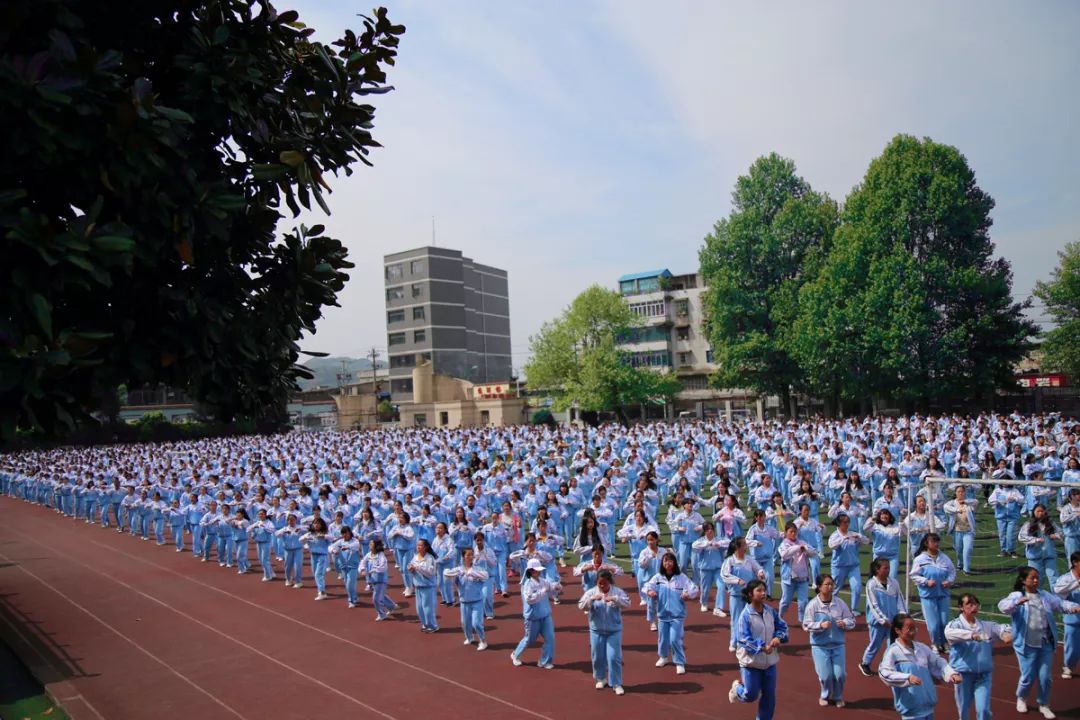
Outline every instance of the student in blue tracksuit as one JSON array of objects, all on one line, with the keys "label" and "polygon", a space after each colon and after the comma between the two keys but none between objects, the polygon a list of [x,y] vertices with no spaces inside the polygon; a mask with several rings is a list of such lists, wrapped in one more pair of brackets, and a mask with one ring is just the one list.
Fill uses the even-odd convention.
[{"label": "student in blue tracksuit", "polygon": [[873,513],[867,520],[864,526],[864,532],[873,542],[872,552],[874,557],[882,557],[890,560],[890,576],[896,579],[898,575],[901,537],[901,529],[896,521],[896,517],[889,508],[881,508]]},{"label": "student in blue tracksuit", "polygon": [[[1080,550],[1080,487],[1073,487],[1068,492],[1067,501],[1060,504],[1059,511],[1060,526],[1064,534],[1064,541],[1065,555],[1067,559]],[[1070,471],[1077,475],[1077,481],[1080,481],[1080,471]]]},{"label": "student in blue tracksuit", "polygon": [[775,711],[777,678],[777,664],[779,660],[779,646],[788,641],[788,627],[775,609],[766,604],[767,594],[764,581],[755,579],[750,581],[742,590],[743,607],[735,622],[735,634],[737,638],[737,656],[741,670],[741,677],[733,682],[728,694],[729,702],[753,703],[758,702],[757,720],[772,720]]},{"label": "student in blue tracksuit", "polygon": [[644,593],[657,601],[658,633],[658,660],[655,667],[664,667],[668,662],[670,657],[674,662],[677,674],[685,674],[686,658],[684,644],[686,601],[696,599],[700,593],[698,587],[680,570],[677,557],[669,552],[662,557],[659,571],[645,584]]},{"label": "student in blue tracksuit", "polygon": [[416,551],[406,566],[406,571],[412,575],[412,580],[416,598],[416,609],[422,632],[433,633],[439,630],[436,615],[436,588],[439,572],[438,568],[437,557],[430,543],[425,539],[418,539],[416,545]]},{"label": "student in blue tracksuit", "polygon": [[473,548],[465,548],[461,554],[461,565],[444,571],[446,575],[456,580],[459,592],[462,629],[465,636],[464,645],[470,645],[476,640],[478,651],[486,650],[484,605],[490,576],[486,568],[474,562],[475,552]]},{"label": "student in blue tracksuit", "polygon": [[231,533],[230,522],[232,515],[229,505],[221,504],[214,523],[210,526],[210,530],[215,538],[215,545],[219,563],[219,567],[232,567],[232,558],[229,552]]},{"label": "student in blue tracksuit", "polygon": [[916,641],[918,624],[907,614],[898,614],[893,618],[891,634],[892,643],[887,649],[879,668],[879,678],[892,688],[895,708],[903,720],[932,720],[937,701],[937,693],[933,681],[942,680],[958,685],[962,679],[959,673],[953,670],[943,658],[925,645]]},{"label": "student in blue tracksuit", "polygon": [[945,627],[948,622],[951,586],[955,583],[956,571],[954,564],[946,554],[940,551],[940,536],[936,533],[927,533],[922,539],[912,566],[911,580],[916,584],[931,640],[939,653],[945,654]]},{"label": "student in blue tracksuit", "polygon": [[376,621],[383,621],[392,613],[398,612],[400,608],[386,596],[386,587],[388,579],[388,564],[382,540],[378,539],[372,539],[369,544],[370,550],[361,562],[360,575],[364,576],[373,593],[373,605],[376,612]]},{"label": "student in blue tracksuit", "polygon": [[348,606],[350,609],[358,606],[359,600],[357,589],[357,581],[362,552],[362,545],[352,532],[352,528],[348,525],[344,525],[341,529],[341,535],[328,548],[328,553],[337,560],[342,571]]},{"label": "student in blue tracksuit", "polygon": [[[287,514],[287,522],[286,526],[275,531],[275,537],[281,539],[284,556],[285,587],[302,588],[303,544],[301,538],[305,532],[298,524],[298,514]],[[204,542],[209,546],[208,537]]]},{"label": "student in blue tracksuit", "polygon": [[179,503],[179,499],[174,499],[169,508],[165,510],[164,514],[166,518],[175,544],[176,552],[183,552],[183,539],[184,529],[187,523],[187,512],[181,509]]},{"label": "student in blue tracksuit", "polygon": [[656,604],[654,599],[647,596],[643,590],[645,584],[659,571],[660,561],[666,551],[659,546],[659,533],[651,530],[646,536],[646,547],[637,555],[637,574],[636,579],[640,599],[639,604],[646,605],[646,621],[650,623],[650,631],[657,631],[656,616]]},{"label": "student in blue tracksuit", "polygon": [[533,557],[526,562],[525,574],[521,587],[521,592],[526,633],[510,656],[514,666],[522,665],[520,654],[541,636],[544,642],[541,656],[538,666],[544,669],[554,669],[555,640],[554,625],[552,620],[550,599],[556,597],[562,586],[543,578],[544,566],[539,558]]},{"label": "student in blue tracksuit", "polygon": [[1052,660],[1057,641],[1054,613],[1080,613],[1080,606],[1068,600],[1061,600],[1058,596],[1039,589],[1040,573],[1036,568],[1025,566],[1019,569],[1013,592],[1001,600],[998,605],[1000,612],[1011,617],[1013,629],[1013,645],[1020,668],[1020,677],[1016,693],[1018,712],[1027,712],[1026,699],[1037,678],[1039,686],[1037,701],[1041,712],[1048,717],[1050,695],[1052,683]]},{"label": "student in blue tracksuit", "polygon": [[798,617],[803,617],[807,600],[812,558],[816,557],[818,550],[801,538],[798,526],[792,523],[785,527],[784,539],[778,549],[781,560],[781,581],[782,593],[779,608],[780,616],[784,615],[793,602],[797,604]]},{"label": "student in blue tracksuit", "polygon": [[585,592],[577,605],[589,615],[590,644],[593,675],[598,690],[608,686],[612,687],[616,695],[623,695],[622,678],[622,611],[629,606],[629,599],[626,593],[614,585],[612,572],[603,569],[598,576],[596,585]]},{"label": "student in blue tracksuit", "polygon": [[239,508],[235,513],[230,525],[235,560],[238,574],[246,574],[250,567],[248,548],[248,530],[251,522],[245,509]]},{"label": "student in blue tracksuit", "polygon": [[504,598],[508,597],[507,566],[509,554],[509,547],[510,529],[503,523],[501,514],[494,512],[490,516],[490,522],[482,527],[482,531],[486,539],[486,545],[494,553],[496,560],[493,576],[494,588]]},{"label": "student in blue tracksuit", "polygon": [[1019,542],[1024,545],[1026,558],[1029,566],[1037,569],[1040,577],[1045,579],[1048,589],[1053,588],[1057,575],[1057,554],[1056,543],[1062,539],[1056,526],[1051,521],[1046,507],[1037,503],[1033,508],[1030,520],[1022,524],[1018,538]]},{"label": "student in blue tracksuit", "polygon": [[808,602],[802,617],[802,628],[809,634],[814,666],[821,686],[819,706],[827,706],[831,701],[837,707],[844,707],[843,692],[846,679],[846,646],[844,633],[855,628],[855,617],[841,598],[834,597],[835,583],[831,575],[825,574],[816,578],[817,596]]},{"label": "student in blue tracksuit", "polygon": [[715,589],[716,595],[714,606],[714,615],[723,612],[725,588],[720,576],[720,572],[726,557],[727,548],[730,542],[717,537],[714,523],[705,520],[703,524],[703,535],[694,541],[692,547],[695,553],[699,587],[701,612],[708,612],[709,598],[711,592]]},{"label": "student in blue tracksuit", "polygon": [[748,530],[745,537],[754,559],[764,569],[767,595],[770,600],[773,596],[773,583],[775,572],[775,566],[776,550],[783,536],[772,524],[766,524],[767,515],[765,511],[760,509],[753,512],[754,522]]},{"label": "student in blue tracksuit", "polygon": [[859,555],[860,546],[870,544],[870,539],[850,529],[850,518],[842,512],[836,516],[835,522],[837,529],[829,538],[828,544],[832,552],[831,571],[839,591],[847,585],[851,588],[851,600],[850,607],[855,615],[860,615],[859,604],[862,585],[860,572]]},{"label": "student in blue tracksuit", "polygon": [[[1064,623],[1064,654],[1061,674],[1063,679],[1071,679],[1074,675],[1077,666],[1080,661],[1080,615],[1074,614],[1066,616]],[[1070,554],[1070,570],[1059,577],[1056,582],[1054,588],[1054,593],[1064,600],[1080,604],[1080,549]]]},{"label": "student in blue tracksuit", "polygon": [[[484,570],[487,574],[487,578],[485,582],[484,601],[484,616],[488,619],[494,619],[494,606],[495,576],[497,572],[497,558],[494,552],[486,546],[486,536],[484,532],[479,531],[474,534],[473,563],[479,568]],[[556,571],[555,577],[556,581],[558,576]]]},{"label": "student in blue tracksuit", "polygon": [[271,552],[276,530],[274,523],[268,517],[267,508],[260,508],[257,513],[257,518],[248,528],[249,536],[255,540],[258,558],[263,574],[262,582],[269,582],[275,579],[275,575],[271,561]]},{"label": "student in blue tracksuit", "polygon": [[727,556],[721,568],[721,579],[725,584],[730,599],[731,617],[729,651],[735,652],[737,641],[736,627],[744,606],[743,591],[751,581],[758,580],[765,582],[765,571],[748,552],[748,543],[744,537],[736,537],[730,543],[727,552]]},{"label": "student in blue tracksuit", "polygon": [[455,584],[452,578],[447,578],[444,574],[446,570],[457,566],[457,556],[458,552],[444,522],[440,522],[436,525],[435,538],[432,544],[432,548],[435,554],[437,566],[436,571],[436,583],[440,597],[440,604],[451,607],[455,601],[454,589]]},{"label": "student in blue tracksuit", "polygon": [[594,546],[590,560],[583,562],[573,568],[572,575],[581,577],[583,592],[586,592],[596,586],[598,577],[601,572],[606,571],[616,574],[621,574],[621,568],[613,564],[604,562],[604,551],[602,546]]},{"label": "student in blue tracksuit", "polygon": [[981,604],[974,594],[964,593],[959,600],[960,615],[948,624],[944,634],[949,644],[949,665],[963,678],[955,688],[955,698],[958,710],[959,720],[970,720],[970,713],[974,710],[976,720],[991,720],[992,716],[989,705],[993,664],[992,644],[995,640],[1004,643],[1012,643],[1012,632],[1010,626],[982,621],[977,616]]},{"label": "student in blue tracksuit", "polygon": [[997,525],[1000,556],[1016,556],[1017,528],[1020,521],[1022,507],[1024,503],[1024,495],[1013,486],[999,485],[990,494],[988,501],[994,509],[995,520]]},{"label": "student in blue tracksuit", "polygon": [[325,591],[325,576],[328,565],[328,550],[330,542],[327,523],[322,517],[314,517],[306,533],[300,538],[309,552],[310,563],[317,590],[316,600],[323,600],[328,597]]},{"label": "student in blue tracksuit", "polygon": [[860,661],[859,670],[866,677],[874,675],[871,665],[876,658],[879,651],[889,640],[893,618],[898,614],[907,614],[906,601],[898,582],[890,576],[889,560],[882,558],[876,558],[871,562],[870,572],[871,576],[866,585],[867,623],[869,641]]}]

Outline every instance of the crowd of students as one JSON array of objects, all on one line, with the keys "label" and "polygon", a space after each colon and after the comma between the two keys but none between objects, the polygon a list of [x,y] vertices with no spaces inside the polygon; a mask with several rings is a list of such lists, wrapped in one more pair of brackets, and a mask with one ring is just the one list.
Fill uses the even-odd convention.
[{"label": "crowd of students", "polygon": [[[556,637],[551,608],[563,596],[563,574],[581,578],[580,608],[588,614],[595,685],[622,694],[622,613],[633,601],[614,579],[627,570],[650,628],[657,633],[657,666],[686,672],[685,618],[696,602],[702,612],[731,618],[729,647],[743,670],[728,695],[731,702],[757,702],[761,720],[774,716],[779,646],[790,638],[785,618],[793,604],[810,643],[822,704],[843,707],[847,640],[865,606],[868,637],[858,667],[867,676],[881,653],[877,674],[891,689],[902,718],[929,718],[937,701],[934,680],[953,682],[961,718],[988,718],[992,642],[1011,642],[1021,667],[1016,706],[1022,711],[1035,684],[1039,710],[1048,719],[1057,613],[1066,613],[1062,677],[1070,678],[1080,655],[1080,426],[1058,416],[989,415],[768,422],[705,422],[588,428],[394,429],[375,432],[313,433],[21,453],[0,457],[2,493],[53,508],[61,514],[165,545],[244,574],[257,569],[268,584],[283,574],[285,588],[303,588],[305,552],[318,600],[327,600],[326,574],[336,572],[350,609],[368,592],[377,622],[402,612],[386,590],[392,573],[400,575],[403,599],[413,598],[421,632],[438,632],[437,604],[459,608],[465,644],[486,650],[484,620],[494,616],[494,596],[507,597],[518,579],[526,632],[510,657],[514,665],[541,638],[540,668],[554,667]],[[979,617],[979,599],[967,592],[951,607],[957,576],[979,571],[971,565],[980,495],[994,515],[1001,556],[1013,557],[1022,544],[1027,563],[1018,569],[1014,592],[998,603],[1011,625],[995,625]],[[896,575],[908,560],[931,644],[920,643]],[[864,590],[861,559],[866,547],[874,558]],[[1070,566],[1058,577],[1059,548]],[[975,478],[997,481],[993,487],[966,481]],[[954,561],[941,538],[951,536]],[[1016,478],[1048,484],[1011,485]],[[926,483],[933,476],[950,478],[949,483]],[[620,559],[619,540],[630,551]]]}]

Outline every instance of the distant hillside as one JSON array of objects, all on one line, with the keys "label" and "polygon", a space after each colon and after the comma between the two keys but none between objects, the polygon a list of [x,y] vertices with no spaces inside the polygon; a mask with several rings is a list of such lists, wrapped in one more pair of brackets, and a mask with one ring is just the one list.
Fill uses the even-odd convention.
[{"label": "distant hillside", "polygon": [[[357,373],[371,370],[371,364],[370,359],[345,357],[328,357],[324,358],[310,358],[302,364],[311,370],[315,377],[311,380],[300,379],[298,382],[302,390],[306,390],[318,387],[331,387],[336,388],[338,384],[337,374],[342,372],[342,361],[345,360],[345,372],[351,373],[355,380]],[[385,363],[379,362],[377,367],[384,367]]]}]

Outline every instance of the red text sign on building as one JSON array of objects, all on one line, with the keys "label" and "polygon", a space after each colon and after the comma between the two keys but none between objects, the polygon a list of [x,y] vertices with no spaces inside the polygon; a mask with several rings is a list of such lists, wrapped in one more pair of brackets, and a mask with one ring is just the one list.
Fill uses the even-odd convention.
[{"label": "red text sign on building", "polygon": [[1067,386],[1066,376],[1059,374],[1052,374],[1050,375],[1038,375],[1022,376],[1017,378],[1017,383],[1020,387],[1029,388],[1064,387]]}]

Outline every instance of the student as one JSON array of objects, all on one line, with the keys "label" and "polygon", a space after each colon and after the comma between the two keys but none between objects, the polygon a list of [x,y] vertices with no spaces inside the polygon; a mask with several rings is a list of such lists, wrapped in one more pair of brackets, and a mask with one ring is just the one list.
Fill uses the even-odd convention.
[{"label": "student", "polygon": [[589,561],[581,563],[573,569],[572,575],[582,577],[582,582],[583,592],[586,592],[596,586],[597,578],[602,571],[607,571],[613,574],[621,574],[622,570],[617,565],[603,562],[604,552],[602,546],[594,546],[592,553],[592,557]]},{"label": "student", "polygon": [[993,665],[992,644],[994,640],[1006,643],[1013,642],[1010,626],[982,621],[977,616],[981,604],[975,594],[963,593],[959,602],[960,615],[948,624],[945,630],[945,636],[949,643],[949,664],[961,677],[961,682],[954,688],[959,720],[970,720],[971,710],[975,712],[975,720],[991,720],[992,714],[989,706]]},{"label": "student", "polygon": [[362,551],[361,543],[354,535],[351,527],[346,524],[341,527],[340,536],[328,548],[329,555],[335,558],[342,572],[348,605],[350,609],[357,607],[359,603],[359,598],[357,590],[357,581]]},{"label": "student", "polygon": [[952,562],[945,553],[940,551],[940,536],[936,533],[929,533],[924,536],[912,565],[911,580],[916,584],[931,640],[936,650],[942,655],[946,654],[945,641],[945,627],[948,622],[950,595],[950,589],[955,582],[956,570]]},{"label": "student", "polygon": [[181,509],[177,498],[171,502],[171,506],[164,512],[175,544],[176,552],[182,552],[184,544],[183,539],[184,529],[187,522],[187,512]]},{"label": "student", "polygon": [[[845,514],[839,513],[834,521],[838,529],[829,537],[828,545],[832,551],[831,569],[838,591],[849,585],[851,590],[851,609],[856,616],[860,614],[859,607],[859,598],[862,586],[859,565],[859,546],[870,544],[870,539],[860,533],[850,530],[850,518]],[[893,576],[891,569],[892,565],[890,561],[890,576]]]},{"label": "student", "polygon": [[276,530],[274,523],[268,517],[268,512],[266,508],[260,508],[258,512],[256,521],[251,524],[248,529],[249,535],[255,540],[258,558],[263,574],[262,582],[269,582],[275,579],[271,559],[271,552]]},{"label": "student", "polygon": [[439,573],[436,554],[428,540],[421,538],[416,541],[415,553],[409,561],[405,570],[412,575],[412,581],[416,596],[416,609],[422,632],[433,633],[438,631],[438,627],[436,615],[436,584]]},{"label": "student", "polygon": [[1004,485],[997,485],[990,495],[988,501],[993,508],[998,532],[999,549],[1001,557],[1016,557],[1017,526],[1020,520],[1024,497],[1015,487]]},{"label": "student", "polygon": [[779,611],[782,617],[793,601],[797,602],[798,617],[803,617],[807,601],[810,567],[810,560],[817,555],[817,550],[799,538],[799,528],[794,524],[789,524],[785,529],[785,537],[779,548],[779,553],[781,560],[781,580],[782,592]]},{"label": "student", "polygon": [[863,675],[869,677],[875,674],[870,665],[876,658],[879,650],[887,644],[891,631],[892,619],[898,614],[907,614],[906,600],[900,588],[898,581],[890,577],[889,561],[884,558],[876,558],[871,563],[870,572],[871,576],[866,585],[867,623],[869,642],[862,656],[859,669]]},{"label": "student", "polygon": [[510,656],[514,666],[521,666],[520,654],[535,642],[539,636],[543,638],[543,647],[538,667],[549,670],[554,668],[555,638],[554,627],[549,599],[556,597],[561,590],[561,584],[551,582],[542,577],[544,565],[537,557],[530,557],[526,563],[525,574],[521,587],[521,593],[526,633]]},{"label": "student", "polygon": [[[1067,497],[1068,501],[1062,503],[1059,509],[1060,524],[1064,535],[1065,557],[1070,558],[1075,553],[1080,551],[1080,486],[1069,489]],[[1080,476],[1075,480],[1080,483]],[[1080,473],[1074,470],[1071,471],[1080,475]],[[1077,461],[1073,459],[1074,467]]]},{"label": "student", "polygon": [[308,550],[311,568],[317,589],[315,600],[320,601],[328,597],[325,591],[325,576],[328,564],[328,559],[327,555],[329,546],[328,529],[326,521],[320,516],[313,519],[306,533],[299,538]]},{"label": "student", "polygon": [[775,609],[766,604],[767,595],[764,581],[756,579],[751,581],[742,589],[743,608],[736,620],[737,649],[736,654],[741,670],[741,677],[733,682],[728,694],[729,703],[739,702],[748,703],[758,702],[757,720],[772,720],[775,711],[777,678],[777,664],[779,660],[779,645],[788,642],[788,627]]},{"label": "student", "polygon": [[874,557],[882,557],[890,560],[890,576],[897,579],[899,566],[899,553],[901,537],[900,527],[896,523],[896,517],[889,508],[880,508],[869,517],[864,526],[864,530],[871,538],[873,542],[872,552]]},{"label": "student", "polygon": [[716,596],[713,613],[720,618],[726,614],[723,610],[725,590],[720,574],[730,541],[725,541],[717,536],[713,522],[704,521],[702,536],[693,542],[692,546],[696,559],[700,592],[700,608],[703,613],[708,612],[709,595],[715,588]]},{"label": "student", "polygon": [[401,572],[404,586],[403,597],[409,597],[413,595],[412,579],[410,573],[405,571],[406,561],[415,546],[416,537],[415,528],[411,525],[411,516],[399,506],[394,520],[390,522],[386,534],[386,541],[393,552],[396,566]]},{"label": "student", "polygon": [[[1063,679],[1071,679],[1080,660],[1080,615],[1074,614],[1066,617],[1064,621],[1064,654],[1061,675]],[[1070,558],[1070,570],[1059,577],[1055,584],[1054,593],[1064,600],[1080,604],[1080,549],[1071,553]]]},{"label": "student", "polygon": [[799,517],[795,519],[794,524],[798,530],[798,540],[806,544],[808,548],[812,548],[814,552],[809,554],[809,568],[808,579],[813,579],[821,574],[821,555],[823,551],[823,539],[824,527],[818,519],[816,511],[811,517],[810,506],[803,504],[799,510]]},{"label": "student", "polygon": [[[275,531],[275,537],[281,539],[284,559],[285,588],[302,588],[303,545],[301,538],[304,532],[298,525],[299,515],[289,513],[287,517],[287,522],[286,526]],[[208,539],[203,543],[208,547],[210,543]]]},{"label": "student", "polygon": [[435,529],[435,539],[432,544],[432,548],[436,555],[437,566],[436,571],[436,577],[440,598],[440,605],[451,606],[455,603],[454,590],[455,584],[452,578],[444,577],[445,570],[456,567],[457,550],[444,522],[439,522]]},{"label": "student", "polygon": [[721,578],[727,589],[730,601],[732,622],[730,628],[729,651],[736,652],[736,626],[744,606],[743,591],[752,580],[765,581],[765,571],[748,553],[748,543],[744,537],[736,537],[729,545],[726,558],[721,569]]},{"label": "student", "polygon": [[678,563],[681,567],[690,568],[690,563],[693,543],[700,535],[705,519],[694,509],[695,501],[692,497],[683,497],[681,509],[673,509],[668,516],[667,521],[672,537],[672,548],[676,551]]},{"label": "student", "polygon": [[[479,530],[474,536],[473,561],[476,566],[484,570],[487,574],[484,591],[484,605],[483,609],[484,615],[487,619],[494,619],[494,593],[497,558],[495,552],[486,546],[486,534]],[[558,579],[557,570],[554,579]]]},{"label": "student", "polygon": [[248,572],[250,566],[248,556],[248,532],[250,521],[246,511],[242,508],[238,508],[231,520],[229,528],[232,538],[233,552],[238,574],[244,574]]},{"label": "student", "polygon": [[839,708],[844,707],[843,692],[846,676],[846,658],[844,632],[855,629],[855,617],[841,598],[834,597],[835,583],[831,575],[826,574],[816,578],[817,596],[808,602],[802,617],[802,627],[809,634],[814,666],[821,686],[819,706],[827,706],[831,702]]},{"label": "student", "polygon": [[1057,576],[1057,554],[1055,542],[1061,540],[1060,534],[1050,519],[1047,509],[1043,504],[1036,504],[1032,511],[1030,520],[1022,524],[1018,539],[1025,547],[1025,553],[1029,566],[1038,570],[1039,575],[1047,581],[1047,589],[1052,588]]},{"label": "student", "polygon": [[1011,617],[1012,623],[1013,646],[1020,668],[1020,677],[1016,693],[1018,712],[1027,712],[1026,699],[1037,677],[1039,686],[1037,701],[1041,713],[1047,718],[1053,718],[1054,714],[1049,706],[1052,678],[1053,655],[1057,641],[1054,613],[1080,613],[1080,605],[1039,589],[1040,577],[1039,571],[1035,567],[1025,566],[1019,569],[1013,592],[1001,600],[998,605],[1000,612]]},{"label": "student", "polygon": [[776,549],[782,537],[779,531],[772,525],[766,524],[766,514],[765,510],[757,509],[753,513],[754,522],[750,527],[745,537],[754,559],[764,571],[764,578],[768,599],[772,599],[773,576],[775,575],[775,565]]},{"label": "student", "polygon": [[967,488],[963,485],[957,485],[955,492],[955,498],[945,503],[944,511],[949,517],[950,530],[953,535],[954,545],[963,574],[968,575],[971,570],[971,560],[976,532],[975,509],[978,501],[966,497]]},{"label": "student", "polygon": [[916,641],[918,624],[908,615],[901,613],[893,618],[891,634],[892,644],[887,648],[879,669],[879,678],[892,688],[895,708],[903,720],[932,720],[937,701],[937,693],[933,681],[941,680],[958,685],[962,679],[959,673],[953,670],[943,658],[925,645]]},{"label": "student", "polygon": [[202,543],[201,562],[208,562],[211,555],[217,544],[217,535],[216,526],[220,519],[216,501],[211,500],[209,504],[207,510],[199,520],[199,525],[201,529]]},{"label": "student", "polygon": [[383,621],[392,613],[399,612],[400,608],[386,596],[386,588],[388,577],[388,564],[382,540],[376,538],[371,540],[369,544],[369,551],[361,561],[359,574],[365,577],[368,584],[372,589],[373,597],[373,605],[376,612],[376,621]]},{"label": "student", "polygon": [[656,618],[656,603],[654,599],[647,596],[643,590],[646,583],[658,572],[662,556],[666,551],[659,547],[659,533],[651,530],[646,536],[646,546],[637,557],[637,574],[636,578],[640,600],[639,604],[646,605],[646,621],[650,623],[650,631],[657,631]]},{"label": "student", "polygon": [[165,537],[165,511],[168,506],[163,501],[160,492],[154,492],[150,503],[147,505],[149,522],[153,525],[155,540],[158,546],[164,546],[166,542]]},{"label": "student", "polygon": [[698,597],[699,591],[696,585],[685,575],[681,573],[677,557],[672,553],[665,553],[661,559],[659,571],[646,584],[644,588],[645,594],[657,601],[658,633],[658,660],[655,667],[664,667],[668,662],[669,656],[674,660],[677,675],[685,674],[686,657],[683,641],[686,610],[685,602]]},{"label": "student", "polygon": [[629,599],[626,593],[614,585],[612,572],[606,569],[599,571],[596,585],[585,592],[577,605],[589,615],[591,659],[596,690],[600,690],[607,686],[612,687],[616,695],[623,695],[625,691],[622,686],[622,611],[629,606]]},{"label": "student", "polygon": [[490,514],[490,522],[481,529],[486,539],[486,545],[495,554],[495,565],[493,569],[494,588],[504,598],[509,597],[508,588],[507,568],[509,553],[509,544],[510,530],[503,522],[498,511]]},{"label": "student", "polygon": [[462,552],[461,565],[444,571],[448,577],[455,578],[458,585],[462,628],[465,635],[465,644],[470,645],[475,639],[478,644],[477,650],[482,651],[488,647],[485,641],[484,618],[484,605],[489,577],[488,571],[475,562],[474,548],[465,548]]}]

